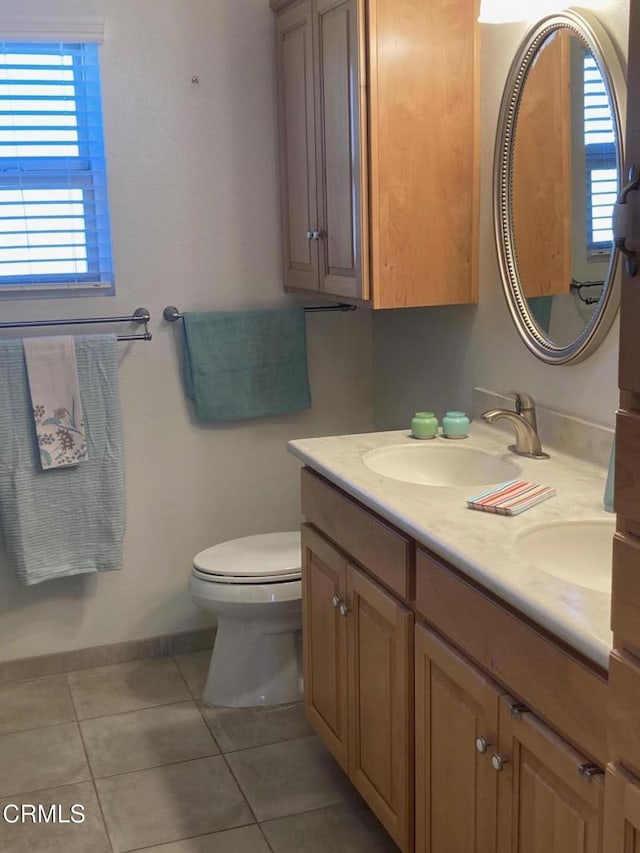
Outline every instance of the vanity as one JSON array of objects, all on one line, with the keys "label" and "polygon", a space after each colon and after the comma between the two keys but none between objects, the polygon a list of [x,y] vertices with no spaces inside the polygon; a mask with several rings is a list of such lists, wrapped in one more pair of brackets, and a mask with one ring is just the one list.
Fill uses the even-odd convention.
[{"label": "vanity", "polygon": [[[602,510],[603,468],[554,452],[548,462],[521,459],[506,451],[507,433],[475,422],[467,442],[416,441],[405,431],[293,441],[288,448],[302,461],[303,563],[303,606],[305,705],[308,719],[403,852],[547,850],[551,853],[601,850],[605,768],[607,761],[607,663],[612,641],[609,626],[610,595],[582,576],[591,588],[540,569],[535,540],[548,531],[572,531],[571,522],[580,519],[602,527],[595,537],[610,543],[614,521]],[[465,499],[483,489],[460,483],[466,469],[476,482],[482,464],[486,483],[513,464],[522,477],[557,486],[558,496],[519,516],[504,517],[468,510]],[[439,485],[398,480],[371,469],[391,453],[416,455],[412,467],[430,469],[428,455],[452,459],[437,462]],[[458,462],[465,454],[475,457],[469,465]],[[448,469],[455,485],[444,485]]]}]

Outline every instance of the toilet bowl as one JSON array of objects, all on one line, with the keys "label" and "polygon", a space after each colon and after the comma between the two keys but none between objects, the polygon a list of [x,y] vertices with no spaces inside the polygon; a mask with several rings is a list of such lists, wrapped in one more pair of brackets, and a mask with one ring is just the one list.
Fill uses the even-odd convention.
[{"label": "toilet bowl", "polygon": [[203,697],[205,703],[218,706],[243,707],[289,703],[301,699],[301,549],[299,532],[282,532],[245,537],[225,542],[202,551],[194,558],[189,587],[196,605],[217,616],[217,631]]}]

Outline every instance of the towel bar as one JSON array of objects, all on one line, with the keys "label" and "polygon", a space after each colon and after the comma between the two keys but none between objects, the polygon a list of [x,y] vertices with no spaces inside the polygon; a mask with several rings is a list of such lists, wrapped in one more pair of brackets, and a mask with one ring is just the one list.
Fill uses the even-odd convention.
[{"label": "towel bar", "polygon": [[6,322],[0,323],[0,330],[19,328],[34,328],[54,326],[90,324],[99,324],[130,323],[134,322],[138,324],[144,325],[144,333],[136,335],[121,335],[117,336],[118,341],[132,341],[136,340],[151,341],[152,335],[147,328],[150,321],[150,314],[147,308],[136,308],[131,316],[125,316],[94,318],[74,318],[48,321],[43,320],[16,322]]},{"label": "towel bar", "polygon": [[[304,307],[304,312],[316,312],[339,311],[345,312],[356,310],[357,306],[344,303],[338,303],[337,305],[317,306],[312,306]],[[175,306],[166,306],[163,311],[163,318],[169,322],[175,322],[184,318],[184,314],[179,311]]]}]

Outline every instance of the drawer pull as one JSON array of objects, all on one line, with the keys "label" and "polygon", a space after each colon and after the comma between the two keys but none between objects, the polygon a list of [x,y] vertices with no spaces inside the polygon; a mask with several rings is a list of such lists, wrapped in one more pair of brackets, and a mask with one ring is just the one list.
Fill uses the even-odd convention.
[{"label": "drawer pull", "polygon": [[604,775],[604,770],[592,763],[584,763],[578,766],[579,775],[583,777],[587,782],[591,783],[596,775]]}]

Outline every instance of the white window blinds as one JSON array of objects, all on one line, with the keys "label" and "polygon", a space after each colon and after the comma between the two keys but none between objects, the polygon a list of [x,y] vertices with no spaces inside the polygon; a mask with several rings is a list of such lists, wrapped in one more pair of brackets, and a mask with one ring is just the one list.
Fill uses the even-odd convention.
[{"label": "white window blinds", "polygon": [[612,215],[617,193],[617,168],[615,130],[608,95],[602,74],[592,54],[588,50],[584,57],[584,134],[586,165],[587,197],[587,248],[592,252],[609,252],[613,238],[612,229]]},{"label": "white window blinds", "polygon": [[113,282],[97,44],[0,43],[0,293],[18,290],[112,289]]}]

